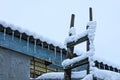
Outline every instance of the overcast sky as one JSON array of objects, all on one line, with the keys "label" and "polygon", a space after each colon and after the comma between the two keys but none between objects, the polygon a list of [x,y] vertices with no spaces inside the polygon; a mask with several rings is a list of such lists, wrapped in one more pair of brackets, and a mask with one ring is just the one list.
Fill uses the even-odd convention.
[{"label": "overcast sky", "polygon": [[[56,41],[59,42],[64,43],[65,38],[68,36],[70,21],[71,14],[75,14],[75,26],[77,33],[80,33],[85,31],[86,25],[89,20],[89,18],[88,9],[91,5],[93,9],[93,20],[97,21],[96,35],[95,38],[95,50],[96,48],[95,54],[100,57],[112,62],[120,65],[120,40],[120,1],[118,0],[0,0],[0,20],[7,21],[5,22],[11,23],[17,25],[43,36]],[[82,50],[81,48],[78,49]]]}]

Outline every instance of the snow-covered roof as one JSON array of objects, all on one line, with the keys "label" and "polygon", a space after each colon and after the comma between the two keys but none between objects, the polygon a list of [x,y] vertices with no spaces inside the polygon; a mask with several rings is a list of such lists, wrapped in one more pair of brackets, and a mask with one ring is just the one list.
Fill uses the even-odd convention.
[{"label": "snow-covered roof", "polygon": [[114,68],[120,69],[120,65],[119,64],[115,64],[105,59],[95,56],[93,56],[93,60],[96,61],[98,61],[99,63],[103,62],[101,63],[106,64],[109,66],[112,66]]},{"label": "snow-covered roof", "polygon": [[59,48],[63,49],[67,50],[66,49],[65,45],[64,45],[59,42],[57,42],[53,40],[51,40],[42,36],[35,33],[22,28],[19,26],[15,26],[17,25],[7,23],[4,21],[0,20],[0,24],[5,28],[11,28],[12,31],[20,31],[18,32],[22,34],[23,33],[24,33],[28,36],[33,36],[34,39],[38,39],[43,42],[46,42],[47,44],[51,44],[55,47],[59,47]]},{"label": "snow-covered roof", "polygon": [[120,80],[120,73],[112,72],[114,71],[103,70],[95,68],[94,69],[92,73],[85,76],[82,80],[93,80],[93,74],[94,76],[95,77],[99,79],[97,80],[101,79],[99,80]]}]

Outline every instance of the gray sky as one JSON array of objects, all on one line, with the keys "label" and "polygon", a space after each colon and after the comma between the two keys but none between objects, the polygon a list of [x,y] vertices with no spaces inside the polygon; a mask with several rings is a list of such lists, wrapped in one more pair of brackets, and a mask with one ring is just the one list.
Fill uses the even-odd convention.
[{"label": "gray sky", "polygon": [[112,62],[120,65],[119,61],[120,61],[120,36],[119,37],[120,31],[120,6],[119,4],[120,2],[119,0],[0,0],[0,20],[3,20],[10,23],[21,26],[21,27],[29,30],[43,36],[56,41],[64,43],[65,38],[68,36],[68,32],[69,28],[71,14],[73,13],[76,15],[75,22],[75,26],[77,30],[77,33],[84,32],[84,31],[86,27],[85,27],[89,19],[88,14],[88,9],[90,5],[91,7],[92,5],[93,9],[94,20],[97,21],[96,35],[95,38],[95,47],[96,51],[95,54],[100,57]]}]

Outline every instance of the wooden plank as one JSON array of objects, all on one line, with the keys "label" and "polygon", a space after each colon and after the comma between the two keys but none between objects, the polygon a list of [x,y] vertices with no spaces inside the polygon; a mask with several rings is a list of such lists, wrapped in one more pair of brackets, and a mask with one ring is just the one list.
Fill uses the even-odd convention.
[{"label": "wooden plank", "polygon": [[[74,46],[70,47],[67,47],[67,58],[70,58],[71,59],[73,55],[74,47]],[[65,70],[64,76],[65,80],[71,80],[71,69],[67,69],[69,70]],[[72,13],[71,18],[70,28],[74,27],[74,23],[75,15],[73,14]],[[72,36],[71,32],[70,34],[69,32],[69,36]]]},{"label": "wooden plank", "polygon": [[78,44],[88,40],[88,39],[87,35],[79,39],[75,42],[75,41],[67,43],[67,47],[72,47]]},{"label": "wooden plank", "polygon": [[90,6],[89,11],[89,21],[92,21],[93,20],[92,9]]},{"label": "wooden plank", "polygon": [[84,59],[80,61],[73,64],[69,65],[65,67],[65,71],[67,69],[72,69],[78,67],[82,65],[90,63],[89,62],[87,57],[86,59]]},{"label": "wooden plank", "polygon": [[73,13],[71,16],[70,28],[73,27],[74,27],[74,25],[75,15]]}]

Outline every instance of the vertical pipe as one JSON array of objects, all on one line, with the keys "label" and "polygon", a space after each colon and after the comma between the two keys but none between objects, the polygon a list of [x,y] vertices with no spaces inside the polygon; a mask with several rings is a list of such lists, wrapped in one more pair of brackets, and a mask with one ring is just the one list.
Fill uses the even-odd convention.
[{"label": "vertical pipe", "polygon": [[4,39],[5,41],[6,33],[6,28],[4,28]]},{"label": "vertical pipe", "polygon": [[34,41],[34,51],[36,54],[36,38]]},{"label": "vertical pipe", "polygon": [[27,51],[29,51],[29,35],[27,38]]},{"label": "vertical pipe", "polygon": [[14,31],[12,31],[12,40],[14,40]]}]

